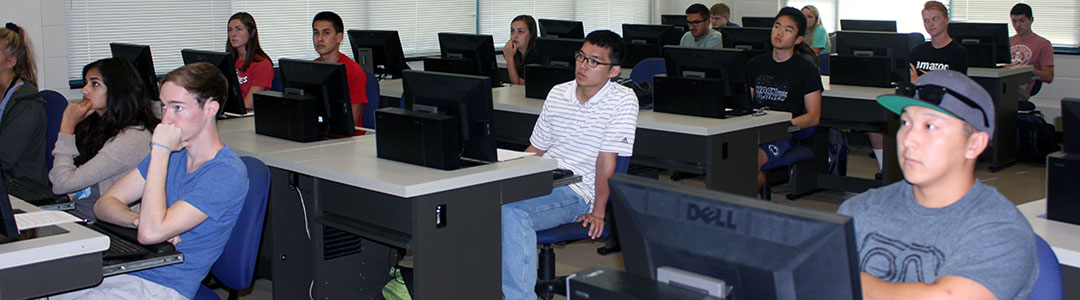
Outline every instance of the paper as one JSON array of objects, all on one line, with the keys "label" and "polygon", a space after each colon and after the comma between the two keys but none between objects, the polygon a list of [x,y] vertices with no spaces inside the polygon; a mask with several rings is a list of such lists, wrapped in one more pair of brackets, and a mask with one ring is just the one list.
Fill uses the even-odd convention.
[{"label": "paper", "polygon": [[503,149],[497,149],[497,153],[498,161],[501,162],[507,161],[524,157],[535,155],[534,153],[528,152],[522,152]]},{"label": "paper", "polygon": [[25,230],[52,225],[66,223],[78,222],[82,220],[64,211],[47,211],[39,211],[17,214],[15,216],[17,226],[19,230]]}]

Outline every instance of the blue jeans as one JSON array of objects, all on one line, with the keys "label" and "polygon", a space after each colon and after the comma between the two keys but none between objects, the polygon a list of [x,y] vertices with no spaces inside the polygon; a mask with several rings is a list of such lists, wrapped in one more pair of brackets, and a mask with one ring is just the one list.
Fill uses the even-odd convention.
[{"label": "blue jeans", "polygon": [[502,231],[502,289],[506,300],[537,299],[534,289],[537,277],[537,263],[536,231],[546,230],[560,225],[573,222],[592,208],[568,186],[562,186],[554,189],[547,195],[502,205],[501,221]]}]

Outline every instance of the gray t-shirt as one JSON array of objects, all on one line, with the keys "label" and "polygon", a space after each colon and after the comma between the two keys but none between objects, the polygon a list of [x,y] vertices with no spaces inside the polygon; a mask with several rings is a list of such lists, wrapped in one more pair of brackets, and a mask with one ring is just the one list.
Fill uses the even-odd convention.
[{"label": "gray t-shirt", "polygon": [[935,209],[919,205],[913,197],[913,186],[904,180],[878,189],[873,189],[849,199],[842,204],[838,213],[854,217],[860,270],[889,282],[918,282],[933,283],[937,278],[945,276],[960,276],[974,281],[989,289],[999,299],[1028,299],[1037,276],[1038,263],[1033,232],[1028,222],[1013,204],[995,189],[978,180],[964,197],[952,205]]},{"label": "gray t-shirt", "polygon": [[720,32],[713,30],[709,30],[705,37],[704,37],[699,41],[695,41],[693,36],[691,32],[687,31],[682,37],[680,41],[680,46],[698,47],[711,48],[723,48],[722,36]]}]

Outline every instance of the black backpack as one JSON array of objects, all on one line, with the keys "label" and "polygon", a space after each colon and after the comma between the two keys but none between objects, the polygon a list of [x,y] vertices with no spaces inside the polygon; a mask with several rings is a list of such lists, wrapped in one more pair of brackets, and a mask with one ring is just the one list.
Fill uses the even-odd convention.
[{"label": "black backpack", "polygon": [[1046,122],[1041,112],[1037,111],[1029,111],[1027,112],[1018,112],[1017,117],[1017,156],[1018,160],[1023,161],[1041,163],[1045,163],[1047,154],[1061,150],[1059,146],[1055,141],[1054,136],[1056,127]]}]

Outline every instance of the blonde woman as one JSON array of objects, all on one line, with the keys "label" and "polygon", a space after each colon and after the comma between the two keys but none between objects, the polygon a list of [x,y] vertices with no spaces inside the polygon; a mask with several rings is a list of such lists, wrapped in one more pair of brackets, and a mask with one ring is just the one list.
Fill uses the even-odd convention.
[{"label": "blonde woman", "polygon": [[826,49],[828,49],[829,41],[828,34],[822,25],[819,11],[813,4],[802,7],[801,12],[806,16],[807,24],[805,35],[805,44],[810,46],[816,56]]}]

